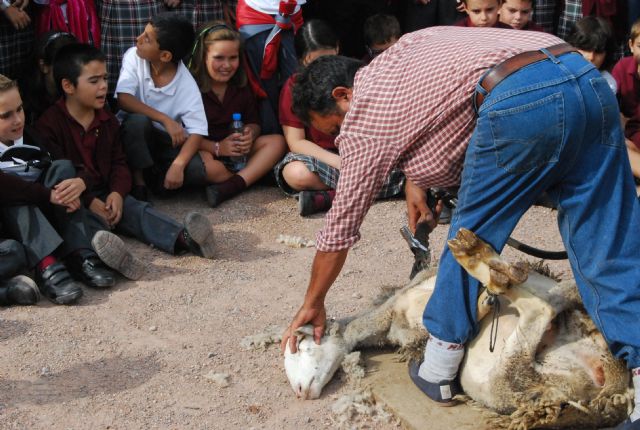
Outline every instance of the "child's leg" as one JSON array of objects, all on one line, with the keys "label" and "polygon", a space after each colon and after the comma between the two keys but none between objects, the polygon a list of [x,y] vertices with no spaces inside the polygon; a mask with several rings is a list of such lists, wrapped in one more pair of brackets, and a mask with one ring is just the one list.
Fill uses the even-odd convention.
[{"label": "child's leg", "polygon": [[155,162],[152,155],[158,139],[157,133],[154,133],[154,126],[149,118],[140,114],[128,114],[122,123],[121,128],[121,139],[129,166],[132,172],[134,186],[146,186],[142,170],[152,167]]},{"label": "child's leg", "polygon": [[247,186],[253,184],[271,170],[275,165],[286,153],[287,147],[283,136],[279,134],[272,134],[259,136],[256,140],[250,154],[246,167],[237,174],[244,179]]},{"label": "child's leg", "polygon": [[229,171],[221,161],[215,159],[211,153],[204,151],[200,151],[199,154],[203,161],[206,174],[206,178],[208,183],[221,183],[227,180],[233,176],[233,173]]},{"label": "child's leg", "polygon": [[[626,144],[632,173],[634,177],[640,179],[640,150],[633,142],[626,138]],[[638,195],[640,195],[640,186],[636,186],[636,190]]]},{"label": "child's leg", "polygon": [[322,181],[317,173],[311,171],[305,163],[301,161],[293,161],[285,165],[282,171],[282,175],[287,184],[295,191],[310,190],[326,190],[330,188]]}]

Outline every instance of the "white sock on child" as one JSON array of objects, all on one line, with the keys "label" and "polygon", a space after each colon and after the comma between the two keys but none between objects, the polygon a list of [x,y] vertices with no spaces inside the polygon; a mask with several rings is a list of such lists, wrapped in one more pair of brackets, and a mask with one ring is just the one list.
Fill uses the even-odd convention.
[{"label": "white sock on child", "polygon": [[630,415],[630,419],[632,422],[640,419],[640,368],[633,368],[632,371],[632,377],[635,394],[634,399],[635,397],[635,404],[634,409]]},{"label": "white sock on child", "polygon": [[418,375],[425,380],[432,383],[438,383],[445,380],[449,381],[454,379],[458,372],[459,367],[465,352],[464,345],[460,344],[446,342],[430,336],[425,347],[424,360],[419,369]]}]

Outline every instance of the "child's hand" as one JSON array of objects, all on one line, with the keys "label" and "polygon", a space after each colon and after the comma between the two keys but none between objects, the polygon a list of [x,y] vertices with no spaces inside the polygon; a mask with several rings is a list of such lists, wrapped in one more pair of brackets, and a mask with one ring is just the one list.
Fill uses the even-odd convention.
[{"label": "child's hand", "polygon": [[253,138],[253,132],[250,127],[246,127],[243,134],[238,136],[240,137],[236,140],[237,150],[241,155],[245,155],[249,153],[252,147],[254,139]]},{"label": "child's hand", "polygon": [[80,199],[76,199],[66,205],[66,212],[69,213],[75,212],[77,210],[82,206]]},{"label": "child's hand", "polygon": [[105,210],[107,211],[108,215],[107,219],[110,226],[113,227],[119,223],[121,219],[123,210],[123,198],[119,193],[115,192],[111,192],[107,197],[105,206]]},{"label": "child's hand", "polygon": [[163,124],[167,132],[170,136],[172,140],[173,147],[177,147],[183,144],[187,140],[187,135],[184,129],[181,124],[171,119],[167,119]]},{"label": "child's hand", "polygon": [[243,135],[239,133],[232,133],[220,142],[219,156],[239,156],[243,154],[239,150],[239,141]]},{"label": "child's hand", "polygon": [[92,212],[99,216],[104,220],[107,225],[111,226],[108,219],[110,214],[106,209],[106,206],[104,202],[97,198],[94,198],[91,202],[89,208]]},{"label": "child's hand", "polygon": [[181,187],[183,183],[184,179],[184,173],[183,168],[173,163],[172,163],[167,172],[165,177],[164,186],[167,189],[177,189]]},{"label": "child's hand", "polygon": [[81,178],[70,178],[62,181],[54,186],[53,192],[56,196],[54,197],[59,203],[57,204],[67,205],[74,200],[79,199],[82,193],[86,190],[86,186],[84,182]]}]

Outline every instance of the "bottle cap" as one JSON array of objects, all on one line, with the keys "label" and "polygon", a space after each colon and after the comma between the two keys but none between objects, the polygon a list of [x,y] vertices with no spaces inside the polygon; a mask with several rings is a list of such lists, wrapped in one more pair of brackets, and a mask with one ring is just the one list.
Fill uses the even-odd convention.
[{"label": "bottle cap", "polygon": [[237,121],[241,120],[241,113],[233,113],[232,115],[232,119],[233,121]]}]

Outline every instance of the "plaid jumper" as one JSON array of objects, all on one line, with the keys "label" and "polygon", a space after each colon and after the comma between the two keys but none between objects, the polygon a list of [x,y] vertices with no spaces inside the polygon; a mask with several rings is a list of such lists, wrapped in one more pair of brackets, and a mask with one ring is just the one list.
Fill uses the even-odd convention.
[{"label": "plaid jumper", "polygon": [[433,186],[453,186],[459,183],[465,151],[475,126],[475,118],[471,98],[476,84],[487,69],[520,52],[550,46],[561,42],[556,37],[542,32],[489,28],[432,27],[406,35],[368,66],[361,69],[356,75],[353,88],[353,97],[336,142],[341,155],[341,167],[335,200],[325,219],[325,227],[317,234],[317,250],[334,253],[352,246],[359,238],[359,228],[367,212],[392,169],[396,167],[403,171],[406,177],[423,189]]}]

